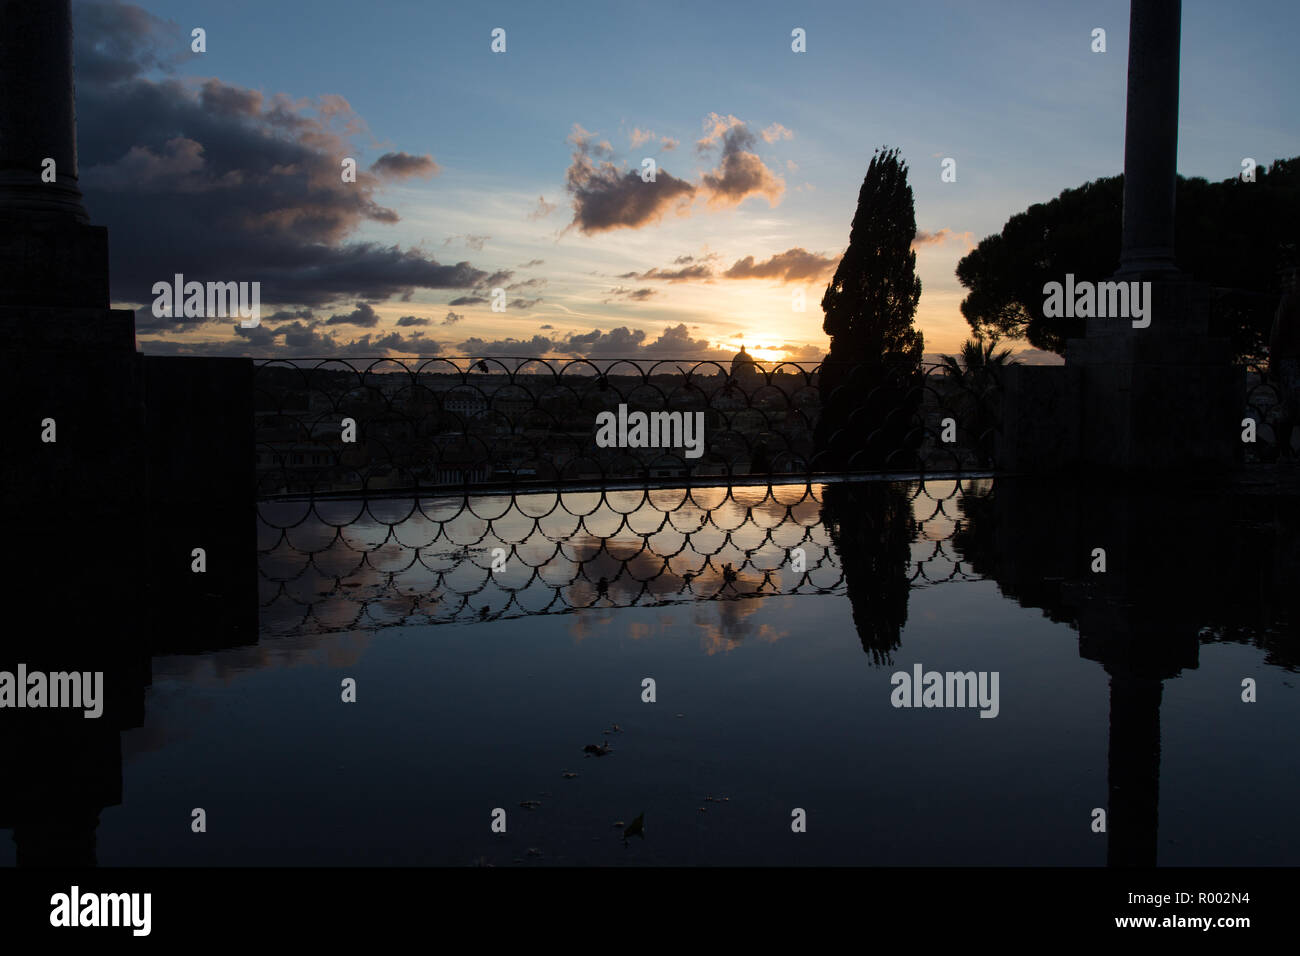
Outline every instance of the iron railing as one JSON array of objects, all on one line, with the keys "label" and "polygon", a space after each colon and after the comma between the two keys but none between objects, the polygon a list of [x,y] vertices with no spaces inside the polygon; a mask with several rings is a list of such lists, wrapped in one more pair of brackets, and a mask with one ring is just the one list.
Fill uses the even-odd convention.
[{"label": "iron railing", "polygon": [[[258,496],[414,492],[491,487],[516,489],[670,483],[735,483],[750,479],[805,479],[844,473],[957,474],[983,472],[992,467],[999,398],[996,374],[978,371],[957,376],[934,364],[909,367],[818,363],[725,364],[717,361],[493,358],[262,360],[255,365]],[[597,416],[620,408],[653,416],[650,447],[600,447]],[[657,440],[672,416],[701,416],[704,441],[696,450]]]}]

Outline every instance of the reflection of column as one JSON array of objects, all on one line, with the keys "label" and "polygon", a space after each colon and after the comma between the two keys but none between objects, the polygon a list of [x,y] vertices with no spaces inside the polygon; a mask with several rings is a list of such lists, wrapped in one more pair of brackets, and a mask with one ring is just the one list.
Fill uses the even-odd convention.
[{"label": "reflection of column", "polygon": [[1160,754],[1160,707],[1163,684],[1161,680],[1112,673],[1110,696],[1108,849],[1108,866],[1125,867],[1132,866],[1153,867],[1157,861]]},{"label": "reflection of column", "polygon": [[1180,52],[1181,0],[1131,0],[1124,168],[1123,236],[1120,273],[1175,272],[1174,239]]},{"label": "reflection of column", "polygon": [[[70,0],[2,0],[0,8],[0,104],[0,208],[6,212],[22,210],[24,215],[70,219],[82,223],[88,222],[78,185]],[[41,180],[42,165],[46,158],[55,160],[57,179],[50,184]]]}]

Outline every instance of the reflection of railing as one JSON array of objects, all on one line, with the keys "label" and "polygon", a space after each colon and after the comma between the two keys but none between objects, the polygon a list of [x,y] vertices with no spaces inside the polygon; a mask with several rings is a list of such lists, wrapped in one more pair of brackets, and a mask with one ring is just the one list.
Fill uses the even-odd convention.
[{"label": "reflection of railing", "polygon": [[[715,361],[495,358],[267,360],[255,366],[259,495],[411,491],[492,486],[517,489],[612,483],[729,482],[750,476],[802,478],[851,472],[966,473],[991,469],[997,402],[996,382],[949,375],[937,364],[910,368],[820,363],[720,363]],[[655,416],[646,437],[651,447],[599,447],[596,416],[620,408]],[[698,415],[703,415],[703,443],[697,450],[684,448],[669,416]]]},{"label": "reflection of railing", "polygon": [[[259,557],[263,633],[277,634],[351,630],[415,624],[490,620],[598,608],[749,599],[772,595],[847,593],[853,597],[885,582],[906,590],[946,581],[975,579],[949,545],[962,520],[957,506],[969,486],[957,481],[875,483],[892,504],[875,509],[856,498],[828,517],[827,499],[835,496],[836,486],[806,484],[419,498],[265,500],[259,503]],[[868,580],[854,580],[857,564],[842,561],[840,547],[855,548],[877,563]],[[870,542],[892,537],[902,546],[883,550]]]}]

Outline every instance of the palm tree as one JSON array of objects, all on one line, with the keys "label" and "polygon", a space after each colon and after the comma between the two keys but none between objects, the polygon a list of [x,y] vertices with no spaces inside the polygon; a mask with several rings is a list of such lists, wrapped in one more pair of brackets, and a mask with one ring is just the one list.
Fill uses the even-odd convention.
[{"label": "palm tree", "polygon": [[1010,359],[1012,348],[997,350],[998,336],[993,336],[986,340],[980,335],[964,342],[958,355],[941,355],[940,365],[949,381],[956,387],[952,399],[952,409],[969,429],[968,434],[974,435],[981,463],[987,463],[991,458],[993,432],[999,420],[998,398],[1002,367],[1017,363]]}]

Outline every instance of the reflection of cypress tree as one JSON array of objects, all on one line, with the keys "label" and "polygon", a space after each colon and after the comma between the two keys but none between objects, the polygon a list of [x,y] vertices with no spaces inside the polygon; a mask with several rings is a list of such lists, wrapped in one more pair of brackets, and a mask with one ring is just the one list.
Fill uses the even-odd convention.
[{"label": "reflection of cypress tree", "polygon": [[906,623],[910,584],[908,576],[910,545],[916,536],[916,525],[905,487],[893,483],[870,482],[832,485],[825,488],[822,515],[840,559],[855,624],[864,650],[876,665],[892,663],[892,652],[900,646],[901,632]]},{"label": "reflection of cypress tree", "polygon": [[919,444],[919,433],[909,442],[910,423],[920,401],[919,367],[924,337],[912,324],[922,287],[915,273],[916,253],[910,248],[916,232],[912,190],[907,182],[907,169],[895,148],[874,154],[860,191],[848,247],[823,298],[824,332],[831,337],[830,351],[820,373],[822,411],[817,430],[817,446],[826,469],[896,467],[907,464],[897,451]]}]

